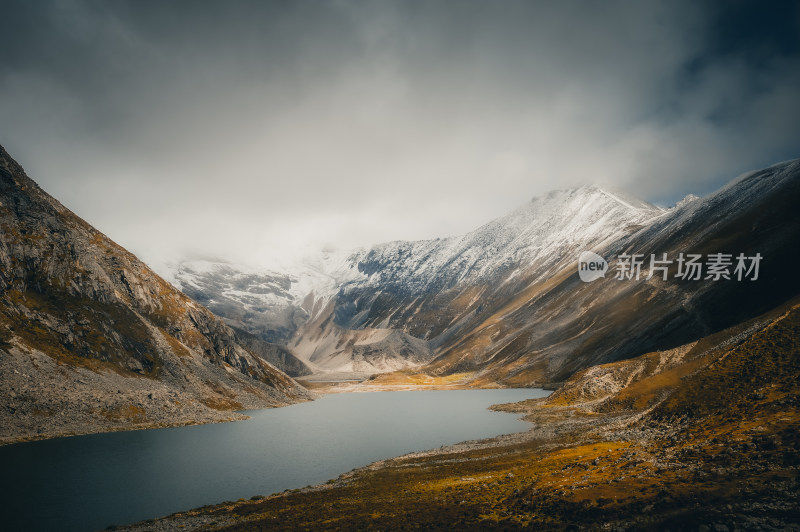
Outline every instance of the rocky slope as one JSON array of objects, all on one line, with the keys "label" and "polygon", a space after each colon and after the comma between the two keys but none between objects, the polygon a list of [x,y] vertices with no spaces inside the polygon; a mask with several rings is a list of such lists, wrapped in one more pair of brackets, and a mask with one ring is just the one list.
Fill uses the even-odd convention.
[{"label": "rocky slope", "polygon": [[0,441],[123,428],[219,420],[237,417],[230,410],[283,405],[310,398],[307,391],[237,339],[234,331],[219,319],[160,278],[143,263],[65,208],[28,178],[21,167],[0,146],[0,380]]},{"label": "rocky slope", "polygon": [[289,350],[279,345],[262,340],[261,338],[238,328],[232,327],[234,331],[236,342],[251,352],[272,365],[281,371],[292,377],[300,377],[309,375],[313,372],[309,366],[300,360]]},{"label": "rocky slope", "polygon": [[367,327],[355,330],[345,328],[336,324],[333,318],[335,304],[332,300],[327,307],[302,326],[298,335],[288,344],[291,351],[310,365],[316,374],[349,374],[355,376],[389,372],[403,369],[420,367],[431,360],[433,355],[427,342],[397,329]]}]

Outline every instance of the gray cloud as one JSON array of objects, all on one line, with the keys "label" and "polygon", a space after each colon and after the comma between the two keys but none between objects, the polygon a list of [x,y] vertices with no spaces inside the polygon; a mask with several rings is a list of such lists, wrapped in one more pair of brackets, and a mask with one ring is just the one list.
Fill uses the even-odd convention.
[{"label": "gray cloud", "polygon": [[229,256],[237,260],[264,261],[326,242],[348,247],[399,238],[424,238],[464,232],[546,190],[590,182],[609,183],[653,201],[670,202],[689,192],[706,193],[740,172],[800,154],[799,10],[788,3],[757,9],[748,4],[680,2],[494,2],[461,0],[418,2],[46,2],[17,3],[3,8],[0,45],[6,55],[0,68],[0,140],[47,190],[117,241],[154,263],[188,253]]}]

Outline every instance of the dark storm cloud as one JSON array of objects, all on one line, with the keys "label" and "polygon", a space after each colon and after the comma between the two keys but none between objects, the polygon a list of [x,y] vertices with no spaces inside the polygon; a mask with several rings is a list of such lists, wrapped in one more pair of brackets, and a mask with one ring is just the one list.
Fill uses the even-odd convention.
[{"label": "dark storm cloud", "polygon": [[465,231],[545,190],[588,182],[608,183],[655,201],[674,201],[687,192],[705,193],[740,172],[800,154],[800,11],[795,3],[601,2],[497,2],[461,0],[413,2],[297,1],[267,2],[17,2],[4,6],[0,26],[0,140],[47,190],[119,241],[152,262],[198,251],[258,261],[327,240],[346,246],[396,238],[430,237]]}]

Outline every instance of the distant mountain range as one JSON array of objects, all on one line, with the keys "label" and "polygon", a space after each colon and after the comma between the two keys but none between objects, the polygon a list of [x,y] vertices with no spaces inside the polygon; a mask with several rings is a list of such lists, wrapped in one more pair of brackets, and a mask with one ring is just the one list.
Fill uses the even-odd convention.
[{"label": "distant mountain range", "polygon": [[[475,384],[538,385],[562,381],[581,368],[681,345],[760,314],[800,293],[800,282],[796,270],[800,237],[800,161],[795,160],[746,174],[705,199],[689,196],[670,209],[659,208],[620,192],[589,186],[554,192],[526,203],[515,211],[462,236],[414,242],[398,241],[358,250],[326,252],[283,271],[260,271],[215,261],[184,261],[164,274],[185,292],[234,325],[270,341],[281,343],[315,372],[382,372],[409,367],[437,375],[464,373]],[[758,280],[677,279],[679,255],[700,255],[705,262],[714,253],[761,258]],[[591,283],[580,282],[577,267],[578,254],[588,249],[610,260],[608,275]],[[645,262],[640,279],[616,280],[615,274],[624,255],[642,255]],[[651,254],[660,259],[667,253],[667,280],[660,273],[647,280]]]},{"label": "distant mountain range", "polygon": [[309,392],[268,361],[302,372],[303,368],[285,350],[231,329],[223,321],[167,283],[136,258],[42,191],[0,146],[0,429],[0,442],[123,428],[158,426],[237,418],[234,409],[279,406],[312,398]]},{"label": "distant mountain range", "polygon": [[[757,316],[799,295],[800,233],[800,159],[743,175],[707,198],[688,197],[670,209],[659,208],[616,191],[590,186],[549,193],[463,236],[413,242],[400,241],[352,251],[328,250],[281,271],[246,268],[220,261],[190,260],[162,273],[178,290],[129,253],[43,192],[0,147],[0,442],[73,433],[234,419],[236,409],[283,405],[312,398],[293,378],[313,373],[366,375],[404,369],[436,376],[457,375],[466,384],[532,386],[562,382],[583,368],[684,345]],[[578,256],[588,250],[608,260],[606,276],[586,283],[578,277]],[[680,257],[700,256],[706,270],[697,280],[679,278]],[[642,258],[641,276],[618,279],[617,273],[630,256]],[[712,257],[727,259],[726,279],[710,275]],[[650,276],[650,257],[670,260]],[[749,260],[747,271],[737,271],[739,255]],[[753,269],[755,256],[760,259],[757,280]]]}]

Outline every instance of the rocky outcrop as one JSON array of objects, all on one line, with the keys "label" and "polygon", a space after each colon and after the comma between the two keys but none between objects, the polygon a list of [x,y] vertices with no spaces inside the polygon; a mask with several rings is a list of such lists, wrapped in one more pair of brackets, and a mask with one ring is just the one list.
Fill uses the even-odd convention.
[{"label": "rocky outcrop", "polygon": [[284,347],[273,343],[267,342],[258,337],[243,330],[233,327],[236,337],[236,341],[253,353],[265,360],[291,377],[300,377],[310,375],[312,372],[311,368],[298,358],[288,349]]},{"label": "rocky outcrop", "polygon": [[301,328],[297,335],[289,345],[290,349],[316,373],[352,374],[352,376],[391,372],[402,369],[419,367],[430,361],[433,355],[427,341],[412,336],[400,330],[385,328],[366,327],[358,330],[347,329],[336,324],[333,318],[334,305],[332,301],[314,319]]},{"label": "rocky outcrop", "polygon": [[[136,258],[42,191],[0,146],[0,355],[4,366],[2,388],[16,395],[4,398],[0,419],[4,429],[0,440],[82,432],[91,429],[78,415],[70,422],[70,413],[84,410],[85,389],[77,381],[89,370],[95,389],[104,390],[97,399],[125,412],[142,411],[141,415],[113,416],[120,427],[191,422],[196,416],[191,410],[206,411],[206,417],[221,417],[218,412],[244,407],[276,406],[310,398],[307,391],[282,372],[238,342],[234,331],[218,318],[167,283]],[[50,415],[56,413],[64,418],[60,427],[40,431]],[[154,395],[145,406],[138,406],[136,397],[152,386]],[[107,427],[103,406],[95,414],[102,431]],[[60,390],[55,404],[46,402],[52,389]],[[23,373],[29,377],[22,384],[16,377]],[[176,405],[193,405],[186,409],[172,408]],[[40,412],[31,418],[25,412]]]}]

